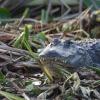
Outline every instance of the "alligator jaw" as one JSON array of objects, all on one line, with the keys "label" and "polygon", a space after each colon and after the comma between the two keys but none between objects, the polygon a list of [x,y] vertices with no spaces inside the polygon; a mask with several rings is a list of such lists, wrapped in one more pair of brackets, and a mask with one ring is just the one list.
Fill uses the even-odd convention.
[{"label": "alligator jaw", "polygon": [[62,79],[63,77],[63,73],[61,76],[62,70],[62,69],[65,70],[66,69],[67,71],[67,68],[70,72],[69,73],[73,71],[73,68],[69,66],[70,65],[65,63],[68,61],[64,60],[64,57],[63,60],[60,58],[53,57],[52,59],[45,57],[41,56],[43,57],[40,57],[40,61],[42,62],[42,69],[43,71],[50,81],[51,82],[55,81],[55,79]]},{"label": "alligator jaw", "polygon": [[43,57],[41,56],[40,58],[44,63],[51,64],[53,63],[56,64],[66,65],[67,64],[67,60],[65,58],[61,58],[57,57],[59,58],[55,57],[51,58],[52,57]]}]

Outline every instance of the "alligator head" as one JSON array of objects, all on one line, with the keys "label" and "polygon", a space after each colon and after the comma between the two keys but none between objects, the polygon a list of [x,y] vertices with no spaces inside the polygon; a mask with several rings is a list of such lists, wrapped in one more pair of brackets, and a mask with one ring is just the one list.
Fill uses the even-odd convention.
[{"label": "alligator head", "polygon": [[[57,64],[67,65],[73,67],[81,67],[86,66],[87,62],[87,59],[86,58],[90,59],[88,58],[90,58],[87,52],[84,47],[81,47],[83,46],[77,44],[74,40],[64,40],[54,39],[54,41],[47,46],[40,54],[39,57],[40,55],[41,60],[45,63],[50,63],[48,64],[52,63]],[[89,61],[88,62],[89,64]]]},{"label": "alligator head", "polygon": [[41,60],[45,63],[51,65],[55,65],[55,64],[57,65],[58,64],[69,67],[73,67],[76,68],[85,66],[86,67],[92,64],[91,58],[85,48],[80,45],[79,45],[73,40],[64,40],[54,39],[54,41],[47,46],[40,54],[40,56],[39,54]]}]

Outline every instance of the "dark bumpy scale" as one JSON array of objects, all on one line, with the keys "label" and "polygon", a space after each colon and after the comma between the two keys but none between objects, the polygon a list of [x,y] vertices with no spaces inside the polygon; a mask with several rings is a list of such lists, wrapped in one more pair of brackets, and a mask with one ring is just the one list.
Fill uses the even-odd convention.
[{"label": "dark bumpy scale", "polygon": [[43,63],[53,64],[57,64],[59,63],[65,66],[65,65],[69,67],[88,67],[93,66],[100,67],[100,39],[85,39],[80,41],[70,40],[64,40],[54,39],[54,41],[47,46],[40,54],[40,56],[39,54],[41,60],[45,62]]}]

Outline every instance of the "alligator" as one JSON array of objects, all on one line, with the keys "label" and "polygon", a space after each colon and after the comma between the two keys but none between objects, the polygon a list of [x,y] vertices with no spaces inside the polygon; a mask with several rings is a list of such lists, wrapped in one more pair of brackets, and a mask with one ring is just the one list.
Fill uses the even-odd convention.
[{"label": "alligator", "polygon": [[59,65],[69,67],[75,68],[76,70],[76,68],[85,67],[91,67],[89,66],[96,67],[100,67],[100,39],[91,39],[75,40],[68,39],[64,40],[58,39],[54,39],[53,42],[52,42],[48,45],[47,46],[39,55],[42,62],[46,63],[44,64],[50,64],[48,65],[55,67],[52,65]]}]

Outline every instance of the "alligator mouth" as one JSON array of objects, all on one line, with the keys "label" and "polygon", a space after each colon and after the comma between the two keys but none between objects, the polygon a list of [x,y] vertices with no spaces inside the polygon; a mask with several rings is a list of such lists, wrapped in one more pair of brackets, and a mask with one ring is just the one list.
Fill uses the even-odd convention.
[{"label": "alligator mouth", "polygon": [[62,58],[60,57],[47,57],[41,56],[40,59],[43,63],[51,65],[53,64],[56,65],[61,65],[62,66],[67,64],[67,60],[63,57]]},{"label": "alligator mouth", "polygon": [[[43,66],[44,64],[44,67],[42,68],[44,72],[50,80],[53,80],[54,77],[58,77],[62,72],[59,74],[59,72],[62,71],[58,69],[66,68],[66,69],[70,68],[70,66],[65,59],[66,58],[57,57],[59,58],[55,57],[48,57],[40,56],[40,63],[41,61]],[[46,65],[46,66],[45,67],[45,65]],[[58,70],[59,70],[59,71],[58,72]]]}]

